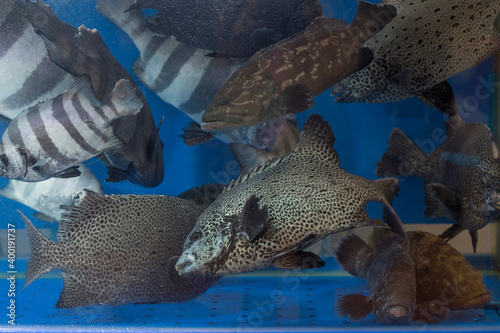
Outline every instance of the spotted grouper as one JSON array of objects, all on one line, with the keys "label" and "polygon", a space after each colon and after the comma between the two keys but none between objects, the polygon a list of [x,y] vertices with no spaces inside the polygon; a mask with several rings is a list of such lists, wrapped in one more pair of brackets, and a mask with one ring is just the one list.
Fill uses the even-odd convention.
[{"label": "spotted grouper", "polygon": [[180,277],[175,269],[175,264],[182,251],[183,242],[191,230],[202,209],[192,202],[179,198],[156,195],[102,195],[86,190],[84,196],[77,206],[62,206],[67,210],[60,223],[56,242],[49,240],[22,214],[28,234],[31,252],[26,272],[25,288],[40,276],[53,270],[60,270],[64,284],[56,308],[66,308],[97,304],[119,305],[133,303],[183,302],[197,297],[211,287],[219,277],[215,276],[205,277]]},{"label": "spotted grouper", "polygon": [[500,12],[500,2],[496,0],[463,0],[459,1],[441,0],[428,1],[424,0],[413,1],[403,0],[386,0],[381,3],[394,5],[398,10],[398,15],[375,36],[363,45],[374,51],[375,61],[367,67],[335,84],[332,89],[332,94],[341,94],[336,98],[336,102],[349,103],[383,103],[399,101],[416,96],[432,106],[445,113],[453,112],[451,103],[453,93],[445,80],[454,75],[476,65],[500,49],[500,33],[493,25]]},{"label": "spotted grouper", "polygon": [[372,226],[372,221],[367,214],[365,206],[368,201],[381,202],[397,223],[401,222],[389,203],[398,190],[396,178],[390,178],[373,181],[348,173],[340,168],[337,153],[332,147],[335,139],[330,127],[319,115],[313,115],[307,121],[298,143],[294,150],[280,158],[274,159],[243,174],[235,181],[203,212],[184,244],[184,250],[175,267],[183,277],[191,274],[216,275],[246,272],[272,266],[280,268],[313,268],[325,265],[317,255],[302,250],[330,234],[362,226]]},{"label": "spotted grouper", "polygon": [[426,179],[426,200],[427,207],[425,214],[427,218],[443,217],[456,222],[440,236],[448,241],[465,230],[469,230],[472,240],[473,250],[476,251],[478,236],[477,231],[490,222],[500,221],[500,163],[498,147],[489,128],[483,124],[464,122],[458,114],[451,117],[445,124],[447,133],[446,140],[432,152],[425,152],[420,149],[399,129],[394,129],[388,141],[388,149],[377,164],[376,175],[381,176],[406,176],[421,177]]}]

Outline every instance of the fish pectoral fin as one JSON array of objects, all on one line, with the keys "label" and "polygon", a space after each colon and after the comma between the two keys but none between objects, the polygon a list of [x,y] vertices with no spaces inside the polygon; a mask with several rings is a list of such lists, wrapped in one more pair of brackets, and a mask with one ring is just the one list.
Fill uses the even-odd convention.
[{"label": "fish pectoral fin", "polygon": [[349,273],[355,276],[361,276],[363,272],[364,265],[368,258],[372,255],[373,251],[360,237],[355,234],[350,234],[341,240],[340,244],[335,251],[335,258],[342,268]]},{"label": "fish pectoral fin", "polygon": [[453,91],[449,83],[444,81],[420,93],[417,97],[425,103],[435,109],[449,116],[457,114],[457,108]]},{"label": "fish pectoral fin", "polygon": [[90,293],[89,292],[88,288],[85,288],[84,284],[78,280],[76,276],[61,271],[61,275],[63,280],[63,288],[61,292],[60,296],[56,304],[56,308],[70,308],[83,306],[97,304],[98,302],[95,296]]},{"label": "fish pectoral fin", "polygon": [[52,222],[58,222],[56,221],[58,220],[53,217],[44,213],[38,212],[33,213],[34,217],[43,221]]},{"label": "fish pectoral fin", "polygon": [[70,178],[77,177],[81,175],[81,173],[78,168],[80,167],[77,165],[75,166],[73,166],[67,169],[55,174],[53,177],[60,178]]},{"label": "fish pectoral fin", "polygon": [[140,179],[141,175],[139,171],[137,171],[136,167],[135,169],[134,162],[130,162],[127,170],[125,170],[115,167],[111,165],[106,166],[106,167],[108,171],[108,178],[104,180],[107,182],[118,182],[126,180],[133,178]]},{"label": "fish pectoral fin", "polygon": [[462,198],[457,194],[444,185],[437,183],[430,183],[426,185],[426,194],[425,202],[427,206],[425,213],[426,218],[432,218],[440,216],[454,220],[455,215],[461,214],[462,208]]},{"label": "fish pectoral fin", "polygon": [[285,110],[285,113],[298,113],[306,110],[310,108],[314,105],[313,97],[311,91],[306,85],[302,84],[296,84],[286,88],[286,89],[281,92],[280,96],[281,102],[280,104],[284,106]]},{"label": "fish pectoral fin", "polygon": [[410,90],[411,84],[410,86],[411,80],[411,76],[412,72],[411,68],[405,68],[400,71],[387,79],[398,82],[403,88],[409,92],[411,92]]},{"label": "fish pectoral fin", "polygon": [[265,229],[267,220],[267,207],[265,206],[260,209],[258,203],[259,199],[255,195],[251,195],[247,200],[243,208],[242,212],[238,221],[237,230],[237,236],[245,238],[246,240],[250,242],[254,241],[261,232]]},{"label": "fish pectoral fin", "polygon": [[312,269],[324,267],[325,263],[317,254],[311,252],[301,251],[294,251],[284,255],[280,257],[274,262],[273,266],[280,269]]},{"label": "fish pectoral fin", "polygon": [[463,227],[458,224],[453,224],[453,225],[443,232],[439,237],[448,242],[448,241],[452,239],[465,230]]},{"label": "fish pectoral fin", "polygon": [[448,318],[450,314],[450,310],[445,303],[440,300],[435,300],[422,302],[415,305],[413,320],[420,322],[431,323],[437,323],[439,319],[444,320]]},{"label": "fish pectoral fin", "polygon": [[214,137],[211,133],[203,131],[200,126],[200,125],[194,122],[190,122],[183,130],[184,134],[178,136],[183,138],[184,143],[189,146],[197,145],[214,139]]},{"label": "fish pectoral fin", "polygon": [[337,315],[341,317],[348,316],[350,320],[355,321],[360,320],[367,316],[373,310],[372,299],[366,296],[358,294],[350,294],[346,295],[343,295],[339,297],[336,303],[336,307]]}]

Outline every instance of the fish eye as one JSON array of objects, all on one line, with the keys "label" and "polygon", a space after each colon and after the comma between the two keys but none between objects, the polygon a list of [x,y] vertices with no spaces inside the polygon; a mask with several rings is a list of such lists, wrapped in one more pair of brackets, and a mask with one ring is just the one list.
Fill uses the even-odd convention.
[{"label": "fish eye", "polygon": [[191,236],[190,240],[194,242],[195,241],[196,241],[200,240],[202,236],[202,233],[200,232],[194,232]]},{"label": "fish eye", "polygon": [[221,105],[225,105],[229,103],[227,102],[229,102],[227,98],[223,98],[219,100],[219,104]]}]

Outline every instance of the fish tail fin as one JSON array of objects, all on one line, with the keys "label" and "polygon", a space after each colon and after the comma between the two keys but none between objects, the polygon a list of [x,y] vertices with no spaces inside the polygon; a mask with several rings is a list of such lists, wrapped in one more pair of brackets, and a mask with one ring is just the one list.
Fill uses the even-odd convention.
[{"label": "fish tail fin", "polygon": [[[143,104],[139,98],[140,94],[139,88],[134,88],[129,80],[125,79],[120,79],[116,84],[110,96],[110,101],[116,109],[117,114],[118,112],[118,117],[122,117],[134,115],[138,114],[142,108]],[[110,108],[109,112],[111,113],[110,116],[116,118],[113,108]]]},{"label": "fish tail fin", "polygon": [[325,160],[329,160],[333,163],[337,165],[339,164],[338,154],[333,147],[335,141],[335,137],[329,124],[319,115],[316,114],[309,117],[304,126],[294,152],[298,152],[307,155],[309,151],[313,155],[318,155],[323,156]]},{"label": "fish tail fin", "polygon": [[55,265],[46,254],[46,251],[55,246],[55,243],[49,239],[39,231],[25,215],[18,210],[25,224],[31,251],[30,257],[27,265],[25,283],[23,290],[32,282],[42,275],[55,269]]},{"label": "fish tail fin", "polygon": [[349,320],[357,321],[362,319],[368,315],[373,310],[372,299],[368,297],[358,294],[349,294],[347,295],[343,295],[339,297],[336,303],[336,310],[339,317],[349,316]]},{"label": "fish tail fin", "polygon": [[396,196],[400,189],[398,185],[399,181],[397,178],[389,178],[378,179],[374,181],[375,186],[382,195],[384,196],[385,200],[381,200],[384,206],[383,211],[383,217],[384,221],[388,224],[392,231],[405,237],[406,237],[406,233],[404,231],[403,225],[399,217],[393,208],[391,204],[395,196]]},{"label": "fish tail fin", "polygon": [[411,141],[401,130],[394,128],[388,141],[388,147],[387,151],[377,163],[375,174],[381,177],[396,176],[425,177],[426,173],[426,168],[425,168],[428,158],[428,156]]},{"label": "fish tail fin", "polygon": [[363,276],[363,272],[364,264],[369,255],[371,255],[373,251],[371,249],[360,237],[354,234],[350,234],[342,240],[340,244],[335,251],[335,257],[337,261],[342,267],[345,270],[349,273],[356,276],[361,277]]},{"label": "fish tail fin", "polygon": [[363,1],[359,0],[355,17],[353,21],[348,25],[355,35],[361,33],[366,36],[363,40],[369,39],[378,33],[379,31],[383,29],[386,24],[390,23],[397,14],[397,10],[395,6],[391,5],[385,5],[381,6]]}]

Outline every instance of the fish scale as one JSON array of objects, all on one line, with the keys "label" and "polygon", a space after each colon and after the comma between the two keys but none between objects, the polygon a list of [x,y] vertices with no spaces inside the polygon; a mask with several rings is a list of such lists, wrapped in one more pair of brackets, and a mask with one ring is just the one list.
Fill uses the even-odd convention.
[{"label": "fish scale", "polygon": [[[329,126],[320,116],[314,115],[307,122],[295,150],[281,158],[273,160],[262,166],[257,167],[230,184],[226,190],[203,212],[193,230],[186,240],[184,251],[176,266],[181,275],[193,273],[210,274],[227,274],[250,271],[271,266],[297,268],[297,261],[304,257],[317,263],[318,257],[301,250],[330,234],[362,226],[373,225],[365,210],[366,201],[374,201],[382,203],[391,213],[396,224],[401,222],[389,204],[397,190],[397,179],[391,178],[373,181],[350,174],[338,167],[339,161],[336,153],[332,148],[334,137]],[[255,208],[266,211],[267,217],[263,223],[257,223],[245,207],[251,206],[252,201]],[[247,234],[250,240],[237,234]],[[257,227],[253,223],[266,226]],[[201,239],[195,239],[201,235]]]}]

